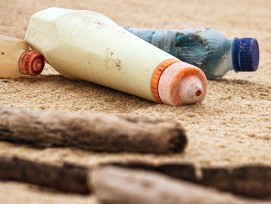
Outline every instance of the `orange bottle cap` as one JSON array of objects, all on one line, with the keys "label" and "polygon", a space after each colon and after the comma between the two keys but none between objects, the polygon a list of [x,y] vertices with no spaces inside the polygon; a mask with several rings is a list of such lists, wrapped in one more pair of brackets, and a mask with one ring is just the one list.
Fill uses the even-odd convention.
[{"label": "orange bottle cap", "polygon": [[25,51],[21,56],[19,62],[19,66],[20,72],[24,75],[36,76],[40,74],[43,70],[45,64],[45,60],[44,56],[40,53],[36,51]]},{"label": "orange bottle cap", "polygon": [[160,78],[162,74],[165,70],[166,69],[172,64],[177,63],[175,62],[180,62],[180,60],[176,59],[173,58],[165,61],[160,64],[159,64],[154,73],[152,77],[151,86],[152,92],[154,97],[157,101],[158,102],[162,102],[160,97],[159,95],[158,86]]},{"label": "orange bottle cap", "polygon": [[[204,99],[206,95],[208,83],[205,74],[198,68],[185,62],[170,60],[163,62],[164,67],[160,65],[153,76],[153,82],[156,81],[155,86],[152,86],[152,90],[153,94],[157,101],[160,101],[166,104],[177,106],[192,104],[201,103]],[[154,83],[151,84],[154,85]]]}]

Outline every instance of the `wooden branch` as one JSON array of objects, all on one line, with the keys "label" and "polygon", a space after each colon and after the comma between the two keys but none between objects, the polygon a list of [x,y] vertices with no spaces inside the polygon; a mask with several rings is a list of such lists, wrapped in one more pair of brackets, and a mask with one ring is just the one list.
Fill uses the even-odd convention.
[{"label": "wooden branch", "polygon": [[[6,157],[0,157],[0,180],[23,182],[51,188],[63,192],[85,194],[93,193],[93,187],[95,190],[95,185],[89,185],[89,183],[95,183],[98,177],[94,177],[91,173],[93,169],[89,167],[72,164],[55,165],[43,163],[15,157],[10,158]],[[259,171],[255,173],[255,167],[239,167],[227,172],[240,172],[233,174],[237,178],[228,176],[220,170],[219,171],[209,168],[209,172],[207,175],[202,169],[203,175],[201,180],[198,179],[195,174],[195,169],[192,164],[170,164],[153,165],[144,163],[132,162],[127,163],[116,163],[113,165],[124,166],[134,170],[131,172],[141,172],[143,168],[145,172],[148,169],[148,172],[152,171],[153,175],[157,175],[157,172],[163,173],[180,179],[186,179],[195,182],[211,186],[220,189],[233,192],[231,188],[238,189],[239,194],[250,196],[249,193],[253,194],[252,190],[255,190],[257,195],[270,195],[270,179],[268,175],[271,171],[266,168],[257,167]],[[132,180],[128,182],[134,183],[138,180],[134,180],[135,176],[129,172],[129,176]],[[97,167],[103,169],[112,164],[105,163],[100,165]],[[170,189],[170,187],[165,187],[159,191]],[[197,188],[206,189],[202,186],[198,186]],[[188,185],[186,182],[179,180],[180,182]],[[119,176],[115,176],[117,182]],[[259,177],[260,173],[263,173],[261,177]],[[240,171],[240,169],[245,169],[244,171]],[[116,182],[112,176],[113,182]],[[121,167],[113,167],[117,169]],[[103,179],[107,179],[106,175]],[[191,197],[195,196],[191,193]],[[251,181],[256,182],[251,184]],[[223,170],[227,169],[225,166]],[[250,172],[248,173],[242,174],[245,172]],[[264,168],[267,171],[263,171]],[[95,173],[98,170],[94,170]],[[230,180],[227,183],[226,180]]]},{"label": "wooden branch", "polygon": [[162,162],[157,164],[149,163],[151,162],[133,161],[124,161],[122,162],[111,162],[104,165],[108,165],[133,169],[144,170],[158,172],[156,173],[161,173],[171,177],[188,181],[192,182],[197,183],[199,178],[197,177],[196,172],[196,167],[191,163],[177,163],[179,162],[174,163],[168,162],[164,163]]},{"label": "wooden branch", "polygon": [[226,168],[224,167],[214,168],[216,167],[210,168],[205,167],[201,169],[202,173],[202,178],[200,179],[200,183],[206,185],[214,187],[220,190],[229,191],[233,193],[251,197],[259,198],[264,197],[271,197],[271,166],[244,165],[246,166],[230,167]]},{"label": "wooden branch", "polygon": [[91,184],[96,195],[102,204],[176,204],[224,204],[228,203],[233,204],[255,204],[258,202],[239,199],[228,194],[222,193],[208,188],[185,182],[178,181],[160,174],[137,170],[130,170],[118,167],[102,167],[104,168],[99,168],[93,171],[91,175]]},{"label": "wooden branch", "polygon": [[[153,164],[145,162],[138,162],[133,161],[129,162],[114,162],[110,165],[114,165],[133,169],[150,170],[165,174],[172,177],[216,188],[223,191],[227,191],[236,194],[249,197],[260,198],[271,197],[271,166],[255,165],[248,165],[233,167],[228,166],[222,167],[208,167],[196,168],[193,164],[175,163],[169,163]],[[197,172],[199,176],[197,176]]]},{"label": "wooden branch", "polygon": [[14,181],[28,183],[50,188],[60,191],[64,192],[82,194],[89,194],[90,190],[88,186],[88,174],[89,170],[85,167],[70,164],[66,164],[59,166],[52,165],[23,159],[14,157],[12,158],[4,157],[0,157],[0,180],[10,181]]},{"label": "wooden branch", "polygon": [[91,195],[70,194],[48,190],[34,187],[36,186],[16,183],[14,182],[0,182],[0,198],[1,204],[99,204],[99,203],[96,197]]},{"label": "wooden branch", "polygon": [[183,129],[179,123],[171,121],[145,119],[137,118],[119,117],[111,115],[89,113],[91,114],[70,113],[36,110],[24,110],[4,107],[0,107],[0,139],[9,141],[22,142],[42,147],[53,146],[68,146],[80,148],[88,150],[114,152],[162,153],[178,153],[183,151],[187,143],[187,138]]}]

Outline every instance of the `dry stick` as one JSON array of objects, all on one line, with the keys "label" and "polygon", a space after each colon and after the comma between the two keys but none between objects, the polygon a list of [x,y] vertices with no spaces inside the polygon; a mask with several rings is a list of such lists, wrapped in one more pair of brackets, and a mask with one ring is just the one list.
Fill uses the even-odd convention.
[{"label": "dry stick", "polygon": [[37,185],[54,189],[59,191],[71,193],[84,194],[89,194],[90,190],[88,184],[88,178],[89,170],[85,167],[69,164],[65,164],[61,166],[57,166],[43,163],[36,162],[24,159],[14,157],[12,158],[4,157],[0,157],[0,180],[11,181],[23,182]]},{"label": "dry stick", "polygon": [[96,195],[102,204],[152,204],[207,204],[246,204],[250,203],[256,204],[256,201],[242,200],[225,193],[220,193],[212,189],[205,188],[185,182],[178,181],[176,180],[157,173],[151,173],[147,171],[133,170],[117,167],[111,167],[109,166],[96,169],[92,173],[90,182]]},{"label": "dry stick", "polygon": [[[83,166],[72,164],[65,164],[57,166],[55,165],[43,163],[15,157],[10,158],[6,157],[0,157],[0,180],[10,180],[28,183],[51,188],[59,191],[73,193],[88,194],[92,192],[91,186],[89,186],[88,181],[90,179],[96,179],[94,178],[89,178],[89,174],[92,169]],[[135,169],[145,169],[162,172],[175,177],[184,179],[188,178],[188,180],[195,182],[196,178],[193,166],[190,164],[169,164],[155,165],[136,163],[126,163],[125,166]],[[237,174],[233,174],[238,176],[239,180],[243,178],[245,181],[234,184],[233,186],[239,187],[239,191],[250,193],[252,189],[258,192],[264,191],[265,186],[267,190],[265,195],[270,195],[270,189],[268,194],[268,184],[270,187],[270,181],[269,177],[264,178],[262,177],[267,176],[267,168],[266,173],[262,175],[261,181],[257,181],[254,188],[248,188],[245,184],[250,182],[251,178],[243,175],[243,177]],[[224,184],[226,179],[230,179],[229,177],[223,178],[224,174],[217,174],[216,172],[209,169],[209,178],[214,172],[214,175],[207,184],[216,187],[220,183]],[[255,167],[247,167],[245,172],[250,172],[250,174],[244,174],[249,175],[254,178],[254,171]],[[231,172],[240,172],[240,169],[244,169],[244,167],[239,167]],[[262,182],[264,186],[260,186],[258,184]],[[270,176],[271,171],[270,167],[268,171]],[[205,183],[207,180],[207,174],[205,177]],[[233,181],[229,181],[229,183],[234,183]],[[254,189],[258,186],[260,189]],[[100,166],[108,165],[107,163]],[[117,164],[121,166],[125,164]],[[261,167],[257,168],[261,170]],[[223,190],[228,190],[227,188]]]},{"label": "dry stick", "polygon": [[227,191],[244,196],[250,197],[261,198],[271,196],[271,166],[252,165],[248,165],[236,167],[208,167],[196,168],[193,164],[175,163],[169,163],[153,164],[149,163],[139,162],[132,161],[132,162],[111,163],[111,165],[115,165],[128,168],[150,170],[165,174],[172,177],[185,180],[204,185],[209,186],[216,188],[220,190]]},{"label": "dry stick", "polygon": [[71,146],[88,150],[114,152],[162,153],[175,153],[183,151],[187,143],[187,138],[183,129],[179,123],[172,121],[117,117],[112,115],[89,113],[91,114],[70,113],[36,110],[24,110],[4,107],[0,107],[0,139],[18,142],[25,142],[43,147],[52,146]]},{"label": "dry stick", "polygon": [[170,162],[154,164],[153,163],[138,161],[126,161],[122,162],[111,162],[104,165],[109,165],[122,167],[132,169],[136,169],[152,171],[168,175],[168,176],[196,183],[198,182],[198,178],[196,172],[196,167],[191,163],[172,163]]},{"label": "dry stick", "polygon": [[202,177],[199,183],[217,188],[217,189],[229,191],[233,193],[258,198],[271,196],[271,166],[260,166],[247,165],[243,166],[230,168],[221,167],[217,168],[201,168],[202,173]]}]

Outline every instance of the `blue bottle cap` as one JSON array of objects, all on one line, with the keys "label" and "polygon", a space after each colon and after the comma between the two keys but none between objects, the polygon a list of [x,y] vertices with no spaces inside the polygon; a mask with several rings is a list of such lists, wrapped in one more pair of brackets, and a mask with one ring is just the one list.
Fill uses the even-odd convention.
[{"label": "blue bottle cap", "polygon": [[258,67],[259,63],[259,46],[257,40],[254,38],[235,38],[233,41],[233,67],[236,72],[256,71]]}]

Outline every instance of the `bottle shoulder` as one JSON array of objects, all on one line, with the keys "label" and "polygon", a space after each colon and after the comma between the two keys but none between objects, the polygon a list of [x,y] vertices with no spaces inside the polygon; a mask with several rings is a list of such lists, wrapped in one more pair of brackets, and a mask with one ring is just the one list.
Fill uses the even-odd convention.
[{"label": "bottle shoulder", "polygon": [[175,43],[176,47],[175,54],[178,58],[201,68],[205,73],[210,80],[215,78],[222,77],[226,72],[232,69],[232,41],[226,38],[219,32],[213,29],[200,28],[198,29],[188,29],[184,30],[176,31],[176,41]]}]

